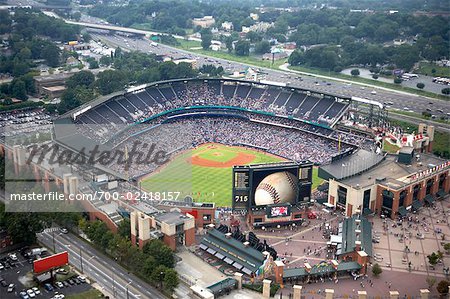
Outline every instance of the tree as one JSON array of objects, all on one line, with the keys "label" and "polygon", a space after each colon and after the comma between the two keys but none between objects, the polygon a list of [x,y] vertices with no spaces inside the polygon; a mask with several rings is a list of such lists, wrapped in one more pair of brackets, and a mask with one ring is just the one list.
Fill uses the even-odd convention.
[{"label": "tree", "polygon": [[120,222],[118,226],[118,231],[119,235],[128,240],[132,239],[131,238],[130,221],[128,218],[124,218],[123,221]]},{"label": "tree", "polygon": [[418,83],[417,83],[416,87],[420,89],[423,89],[425,86],[425,84],[420,82]]},{"label": "tree", "polygon": [[225,44],[228,51],[228,52],[232,52],[233,48],[233,38],[231,36],[227,36],[225,39]]},{"label": "tree", "polygon": [[170,292],[174,292],[172,291],[177,287],[179,283],[179,279],[177,273],[174,269],[167,269],[165,273],[164,280],[164,285],[166,289]]},{"label": "tree", "polygon": [[99,64],[98,64],[97,60],[94,59],[90,61],[89,64],[89,69],[97,69],[99,68]]},{"label": "tree", "polygon": [[359,69],[352,69],[351,71],[351,75],[354,76],[359,76],[360,74],[360,73]]},{"label": "tree", "polygon": [[450,243],[446,243],[444,246],[444,248],[448,253],[450,250]]},{"label": "tree", "polygon": [[26,86],[24,82],[21,80],[14,80],[16,81],[12,83],[12,96],[20,100],[27,100],[26,90]]},{"label": "tree", "polygon": [[236,55],[241,56],[248,56],[249,54],[250,47],[250,43],[248,41],[242,40],[238,40],[235,45],[235,49]]},{"label": "tree", "polygon": [[99,61],[101,65],[105,66],[109,66],[112,62],[112,58],[109,56],[102,56]]},{"label": "tree", "polygon": [[289,64],[294,66],[299,65],[303,62],[303,53],[301,51],[297,50],[296,50],[292,52],[288,59],[288,62]]},{"label": "tree", "polygon": [[402,83],[402,79],[397,77],[394,79],[394,83],[397,84],[401,84]]},{"label": "tree", "polygon": [[98,87],[99,91],[102,95],[104,95],[123,89],[126,82],[126,78],[123,72],[122,72],[118,70],[107,70],[103,71],[98,74],[98,79],[96,82],[96,86]]},{"label": "tree", "polygon": [[255,44],[255,53],[260,54],[269,53],[271,49],[270,43],[269,42],[264,40],[264,41],[259,42]]},{"label": "tree", "polygon": [[249,31],[246,35],[246,38],[250,40],[250,42],[254,43],[257,42],[261,41],[262,40],[262,36],[258,33],[253,31]]},{"label": "tree", "polygon": [[66,86],[69,88],[75,88],[78,86],[82,86],[89,87],[93,84],[95,80],[95,76],[92,72],[83,70],[84,71],[77,72],[66,81]]},{"label": "tree", "polygon": [[377,79],[380,77],[376,74],[373,74],[372,77],[373,79]]},{"label": "tree", "polygon": [[76,12],[72,14],[72,18],[77,21],[79,21],[81,18],[81,14],[80,12]]},{"label": "tree", "polygon": [[145,245],[143,249],[144,253],[154,257],[158,265],[162,265],[166,267],[171,268],[174,266],[174,256],[172,250],[162,242],[159,240],[152,240],[146,244]]},{"label": "tree", "polygon": [[450,282],[446,280],[441,280],[438,284],[436,288],[437,290],[441,295],[448,294],[449,290],[448,287],[449,289]]},{"label": "tree", "polygon": [[382,270],[379,264],[377,262],[372,268],[372,272],[375,277],[378,277],[382,272]]},{"label": "tree", "polygon": [[445,95],[449,95],[450,93],[450,88],[443,88],[441,91],[441,93]]},{"label": "tree", "polygon": [[431,289],[434,285],[436,282],[436,278],[434,277],[428,276],[426,279],[426,281],[429,287],[427,288]]},{"label": "tree", "polygon": [[437,255],[434,251],[432,254],[427,256],[429,264],[434,268],[434,267],[438,262],[439,258],[438,253]]},{"label": "tree", "polygon": [[206,28],[201,30],[201,45],[204,50],[207,50],[211,46],[212,38],[213,37],[210,29],[208,28]]},{"label": "tree", "polygon": [[42,58],[46,60],[47,64],[51,67],[56,67],[59,65],[60,57],[60,50],[56,45],[52,44],[48,44],[48,45],[44,47],[41,53]]}]

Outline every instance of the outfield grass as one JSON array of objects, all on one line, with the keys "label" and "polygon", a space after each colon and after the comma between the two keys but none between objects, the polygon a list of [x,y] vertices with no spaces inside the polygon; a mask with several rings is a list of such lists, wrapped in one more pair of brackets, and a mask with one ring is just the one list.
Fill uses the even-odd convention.
[{"label": "outfield grass", "polygon": [[[207,144],[192,150],[187,151],[177,156],[155,173],[141,180],[141,186],[145,191],[154,193],[159,191],[160,198],[171,199],[176,199],[171,197],[177,195],[168,192],[180,192],[178,199],[181,200],[190,195],[197,202],[215,202],[217,207],[226,206],[231,206],[232,188],[232,167],[221,168],[217,167],[205,167],[196,165],[192,165],[189,159],[195,155],[208,160],[219,162],[225,162],[236,157],[240,153],[251,154],[255,156],[254,160],[250,164],[275,162],[282,161],[283,159],[266,153],[241,147],[234,147],[217,144],[215,144],[215,150],[207,147],[211,144]],[[318,167],[313,168],[313,189],[322,183],[322,179],[318,178]]]},{"label": "outfield grass", "polygon": [[262,152],[241,147],[233,147],[216,144],[217,149],[210,149],[205,145],[178,155],[158,172],[143,179],[141,183],[141,187],[148,192],[162,192],[161,198],[165,195],[166,199],[170,199],[169,192],[181,192],[178,199],[182,199],[186,196],[190,196],[197,202],[215,202],[217,206],[230,206],[232,194],[232,168],[204,167],[191,164],[189,160],[193,155],[197,155],[202,158],[214,161],[221,162],[227,161],[233,158],[240,152],[253,155],[256,157],[250,164],[261,163],[266,163],[282,161],[284,159],[271,155]]},{"label": "outfield grass", "polygon": [[313,190],[319,186],[324,180],[318,177],[318,167],[314,167],[313,169],[312,180],[312,190]]}]

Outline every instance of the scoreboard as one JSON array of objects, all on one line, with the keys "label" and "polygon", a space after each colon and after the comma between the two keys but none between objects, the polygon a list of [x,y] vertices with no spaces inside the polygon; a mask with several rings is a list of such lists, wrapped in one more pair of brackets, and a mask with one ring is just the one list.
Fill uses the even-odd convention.
[{"label": "scoreboard", "polygon": [[257,164],[241,166],[233,166],[232,208],[234,213],[247,214],[251,208],[256,207],[255,198],[254,198],[256,189],[262,180],[273,173],[286,171],[290,173],[295,177],[298,188],[298,196],[290,204],[296,204],[302,202],[309,202],[311,194],[312,176],[312,163],[308,161],[302,162],[284,162],[261,164]]},{"label": "scoreboard", "polygon": [[249,169],[241,169],[237,170],[233,169],[233,190],[232,194],[233,198],[232,207],[233,205],[233,210],[239,213],[246,214],[249,208],[250,186],[249,173],[250,173]]}]

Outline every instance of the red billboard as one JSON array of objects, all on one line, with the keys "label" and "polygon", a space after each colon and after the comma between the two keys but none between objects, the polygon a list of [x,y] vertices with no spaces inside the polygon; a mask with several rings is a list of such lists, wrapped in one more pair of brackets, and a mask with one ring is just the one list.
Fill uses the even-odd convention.
[{"label": "red billboard", "polygon": [[63,266],[68,264],[69,262],[68,252],[67,251],[52,255],[51,256],[40,259],[33,262],[33,269],[35,274],[37,274],[49,271],[52,269]]}]

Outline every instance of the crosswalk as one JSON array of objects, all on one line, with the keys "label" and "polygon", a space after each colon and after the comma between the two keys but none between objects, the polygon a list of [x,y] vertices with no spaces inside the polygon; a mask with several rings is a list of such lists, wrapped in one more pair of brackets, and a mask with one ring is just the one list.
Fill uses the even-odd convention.
[{"label": "crosswalk", "polygon": [[59,228],[57,227],[49,227],[51,228],[46,228],[41,232],[44,233],[50,233],[59,231]]}]

